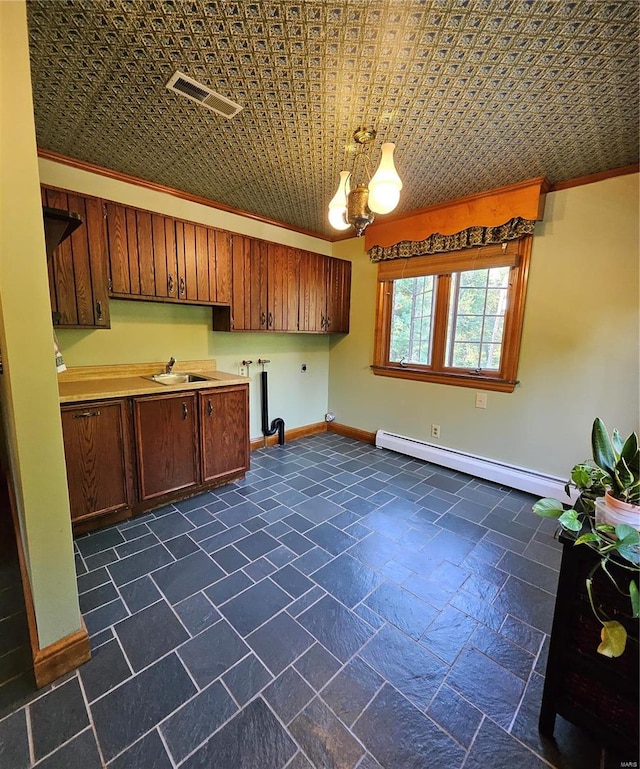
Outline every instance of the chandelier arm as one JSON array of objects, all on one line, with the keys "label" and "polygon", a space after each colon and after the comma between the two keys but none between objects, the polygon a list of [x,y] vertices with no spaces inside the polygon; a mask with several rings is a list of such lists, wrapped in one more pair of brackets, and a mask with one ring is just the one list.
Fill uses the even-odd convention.
[{"label": "chandelier arm", "polygon": [[363,146],[363,150],[355,155],[350,176],[350,180],[355,180],[355,176],[356,166],[359,160],[362,160],[364,164],[366,175],[367,173],[367,185],[372,176],[370,159],[367,152],[365,151]]}]

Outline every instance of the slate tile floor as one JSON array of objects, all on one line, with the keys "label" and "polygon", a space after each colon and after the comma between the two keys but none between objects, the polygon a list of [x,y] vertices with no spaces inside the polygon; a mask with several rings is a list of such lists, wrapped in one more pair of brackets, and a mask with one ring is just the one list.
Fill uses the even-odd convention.
[{"label": "slate tile floor", "polygon": [[[93,659],[76,672],[37,693],[23,664],[10,670],[12,649],[1,649],[0,668],[7,680],[0,688],[0,769],[171,769],[389,769],[539,767],[594,769],[601,765],[601,752],[585,734],[558,718],[557,742],[540,739],[537,723],[560,552],[552,537],[553,526],[531,514],[531,496],[331,434],[325,434],[254,453],[247,479],[75,540],[80,604],[92,640]],[[19,611],[5,628],[16,633],[23,619]]]}]

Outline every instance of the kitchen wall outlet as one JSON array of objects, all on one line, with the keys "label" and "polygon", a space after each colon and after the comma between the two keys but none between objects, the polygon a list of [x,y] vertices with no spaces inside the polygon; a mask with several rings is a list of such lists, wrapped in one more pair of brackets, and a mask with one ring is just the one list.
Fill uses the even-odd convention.
[{"label": "kitchen wall outlet", "polygon": [[475,408],[487,409],[487,393],[481,392],[477,392],[475,399]]},{"label": "kitchen wall outlet", "polygon": [[247,366],[245,365],[240,364],[239,367],[239,375],[242,376],[246,377],[247,375]]},{"label": "kitchen wall outlet", "polygon": [[434,438],[440,438],[440,425],[435,424],[431,424],[431,437]]}]

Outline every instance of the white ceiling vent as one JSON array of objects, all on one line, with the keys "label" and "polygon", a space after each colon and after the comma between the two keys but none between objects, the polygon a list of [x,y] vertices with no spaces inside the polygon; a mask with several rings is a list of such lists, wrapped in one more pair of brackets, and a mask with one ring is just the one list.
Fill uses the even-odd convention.
[{"label": "white ceiling vent", "polygon": [[235,116],[243,107],[235,103],[194,80],[177,70],[165,86],[169,89],[205,107],[210,110],[228,118]]}]

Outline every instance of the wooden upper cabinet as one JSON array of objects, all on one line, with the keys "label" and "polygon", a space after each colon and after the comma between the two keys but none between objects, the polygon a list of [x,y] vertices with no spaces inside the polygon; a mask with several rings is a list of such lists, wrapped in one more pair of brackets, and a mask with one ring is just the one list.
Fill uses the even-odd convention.
[{"label": "wooden upper cabinet", "polygon": [[250,239],[241,235],[233,233],[231,237],[232,289],[231,322],[229,327],[225,327],[224,323],[219,323],[220,319],[214,307],[214,330],[248,330],[250,326],[250,295],[246,289],[246,285],[249,279],[249,247]]},{"label": "wooden upper cabinet", "polygon": [[305,331],[324,332],[326,319],[327,283],[327,276],[329,257],[310,252],[300,252],[300,273],[299,296],[300,305],[299,318],[299,331]]},{"label": "wooden upper cabinet", "polygon": [[178,297],[176,244],[174,219],[124,206],[114,203],[106,202],[107,235],[110,275],[110,288],[112,295],[145,299],[165,298],[170,299]]},{"label": "wooden upper cabinet", "polygon": [[43,188],[43,204],[79,213],[85,224],[58,248],[49,264],[51,303],[57,325],[76,327],[109,327],[108,296],[131,299],[213,305],[213,330],[218,331],[242,330],[290,332],[348,333],[351,268],[350,262],[185,221],[115,203]]},{"label": "wooden upper cabinet", "polygon": [[[209,245],[209,254],[215,253],[215,300],[212,292],[212,299],[219,303],[230,305],[232,297],[232,257],[231,234],[227,231],[208,229]],[[212,247],[212,237],[215,243],[215,247]],[[210,284],[211,282],[211,272],[210,274]]]},{"label": "wooden upper cabinet", "polygon": [[267,243],[251,238],[249,246],[249,275],[246,284],[249,294],[249,304],[250,330],[265,330],[270,329],[268,303],[268,264]]},{"label": "wooden upper cabinet", "polygon": [[176,299],[178,295],[177,266],[176,233],[173,219],[156,214],[151,214],[151,220],[155,282],[154,296],[159,298]]},{"label": "wooden upper cabinet", "polygon": [[102,200],[54,189],[42,187],[42,205],[79,214],[83,224],[55,249],[48,265],[51,301],[54,325],[61,327],[79,327],[110,328],[108,296],[107,257],[105,227]]},{"label": "wooden upper cabinet", "polygon": [[300,257],[300,331],[346,333],[349,329],[351,262],[304,251]]},{"label": "wooden upper cabinet", "polygon": [[268,263],[268,275],[267,326],[268,330],[283,331],[298,331],[299,294],[298,288],[299,276],[299,256],[296,249],[278,244],[267,243]]},{"label": "wooden upper cabinet", "polygon": [[198,304],[231,303],[231,269],[232,255],[229,233],[110,202],[106,204],[108,247],[112,294],[119,297],[163,301],[177,301]]},{"label": "wooden upper cabinet", "polygon": [[348,333],[349,329],[350,298],[351,280],[351,262],[334,258],[329,258],[327,281],[326,330],[335,333]]},{"label": "wooden upper cabinet", "polygon": [[266,243],[234,233],[231,237],[232,293],[232,317],[230,327],[225,327],[224,318],[214,311],[214,330],[267,330],[268,317],[267,300],[268,259]]}]

